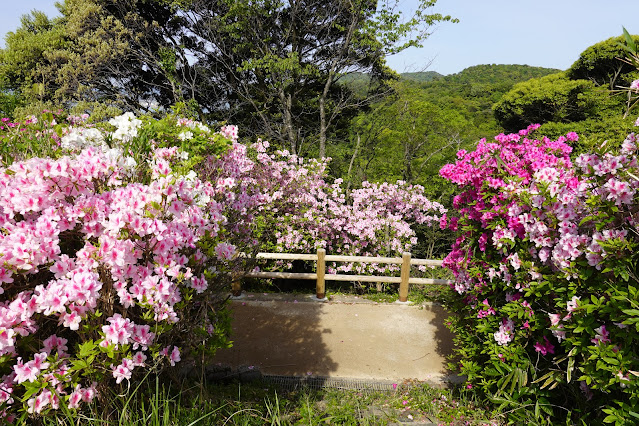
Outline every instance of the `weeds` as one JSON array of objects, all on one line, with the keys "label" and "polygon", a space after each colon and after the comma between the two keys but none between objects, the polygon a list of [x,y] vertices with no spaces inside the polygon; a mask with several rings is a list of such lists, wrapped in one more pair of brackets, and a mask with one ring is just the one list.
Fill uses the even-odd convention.
[{"label": "weeds", "polygon": [[43,419],[42,424],[48,426],[58,425],[143,426],[250,425],[382,425],[400,421],[429,421],[443,425],[501,425],[500,416],[487,410],[475,401],[469,391],[437,389],[421,383],[399,385],[395,391],[374,393],[335,389],[313,390],[305,388],[285,392],[264,382],[215,384],[206,386],[195,386],[179,391],[156,380],[132,391],[130,395],[115,396],[120,408],[107,418],[93,406],[93,411],[84,413],[65,411],[56,416]]}]

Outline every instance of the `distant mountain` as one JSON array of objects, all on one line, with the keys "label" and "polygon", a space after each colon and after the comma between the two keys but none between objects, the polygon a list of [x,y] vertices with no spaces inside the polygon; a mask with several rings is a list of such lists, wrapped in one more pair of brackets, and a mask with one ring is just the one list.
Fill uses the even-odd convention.
[{"label": "distant mountain", "polygon": [[506,65],[486,64],[484,65],[478,65],[467,68],[458,73],[444,76],[442,80],[447,82],[485,84],[494,84],[515,83],[532,79],[559,72],[562,70],[539,67],[535,67],[527,65]]},{"label": "distant mountain", "polygon": [[[471,109],[475,111],[481,111],[484,120],[488,120],[492,113],[491,107],[496,102],[517,83],[559,72],[562,70],[522,65],[506,65],[486,64],[469,67],[456,74],[444,75],[434,71],[404,73],[400,74],[400,81],[417,86],[424,91],[425,98],[440,105],[453,102],[458,104],[461,99],[472,100],[476,103]],[[365,96],[370,80],[369,76],[364,73],[353,73],[344,76],[339,80],[341,84],[345,84],[361,96]]]},{"label": "distant mountain", "polygon": [[423,83],[409,82],[418,86],[421,91],[423,98],[444,108],[452,107],[473,123],[474,130],[466,133],[471,140],[488,135],[497,133],[501,131],[494,118],[492,110],[492,106],[517,83],[559,72],[561,70],[521,65],[493,65],[479,65],[467,68],[458,73],[444,76]]},{"label": "distant mountain", "polygon": [[450,98],[481,99],[484,108],[488,109],[517,83],[559,72],[561,70],[523,65],[479,65],[467,68],[458,73],[444,76],[428,82],[421,83],[420,86],[434,103],[450,102]]},{"label": "distant mountain", "polygon": [[[548,68],[536,67],[525,65],[506,65],[486,64],[484,65],[478,65],[467,68],[460,72],[455,74],[443,75],[435,71],[413,72],[401,73],[399,77],[403,80],[419,83],[432,83],[436,86],[443,86],[463,84],[485,84],[505,86],[511,86],[519,82],[526,81],[532,78],[536,78],[559,72],[562,70]],[[357,72],[346,75],[341,78],[340,82],[347,85],[367,85],[370,77],[366,74]]]},{"label": "distant mountain", "polygon": [[401,79],[410,81],[421,82],[428,82],[442,78],[445,76],[434,71],[427,71],[425,72],[418,72],[404,73],[400,74]]}]

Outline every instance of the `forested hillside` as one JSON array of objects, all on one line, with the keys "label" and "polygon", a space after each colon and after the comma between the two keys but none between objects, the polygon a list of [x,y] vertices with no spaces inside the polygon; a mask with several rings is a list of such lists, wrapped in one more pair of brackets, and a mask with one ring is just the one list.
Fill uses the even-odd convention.
[{"label": "forested hillside", "polygon": [[433,99],[438,105],[455,104],[464,112],[464,116],[470,121],[478,131],[476,136],[491,134],[498,129],[493,118],[492,106],[517,83],[540,77],[557,72],[559,70],[521,65],[496,65],[479,65],[467,68],[459,73],[443,77],[444,78],[423,86],[426,96]]},{"label": "forested hillside", "polygon": [[428,82],[440,79],[445,76],[435,71],[424,71],[422,72],[409,72],[401,74],[401,78],[404,80],[419,82]]},{"label": "forested hillside", "polygon": [[[534,78],[555,73],[559,70],[519,65],[476,65],[453,75],[443,76],[433,71],[401,74],[399,80],[392,84],[392,91],[382,100],[361,111],[351,124],[346,139],[336,140],[328,152],[333,158],[332,174],[347,180],[355,186],[364,180],[382,181],[400,179],[428,186],[433,197],[441,197],[446,190],[438,176],[438,169],[448,161],[452,161],[457,150],[470,146],[482,137],[502,132],[493,115],[492,106],[516,84]],[[360,75],[346,81],[355,88],[365,84],[366,76]]]}]

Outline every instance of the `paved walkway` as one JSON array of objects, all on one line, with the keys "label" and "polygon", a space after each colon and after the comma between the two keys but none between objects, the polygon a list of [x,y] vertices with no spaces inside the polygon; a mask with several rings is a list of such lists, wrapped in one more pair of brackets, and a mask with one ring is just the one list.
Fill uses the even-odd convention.
[{"label": "paved walkway", "polygon": [[248,294],[242,299],[232,301],[234,347],[220,350],[213,362],[232,367],[253,366],[266,375],[312,376],[400,382],[409,378],[439,384],[447,379],[445,356],[451,353],[452,336],[443,324],[448,315],[440,306],[429,304],[418,306],[391,304],[380,304],[354,297],[334,297],[327,303],[314,301],[306,295]]}]

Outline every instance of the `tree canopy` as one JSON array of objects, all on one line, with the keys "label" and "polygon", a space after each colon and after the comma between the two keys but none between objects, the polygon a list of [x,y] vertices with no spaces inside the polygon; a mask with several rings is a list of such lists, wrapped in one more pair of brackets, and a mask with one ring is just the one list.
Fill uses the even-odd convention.
[{"label": "tree canopy", "polygon": [[596,115],[602,104],[608,103],[608,92],[596,89],[595,83],[583,79],[571,80],[566,77],[565,73],[561,72],[543,77],[529,80],[516,85],[495,104],[494,109],[495,118],[507,131],[512,132],[525,128],[532,123],[563,122],[571,122],[580,121]]},{"label": "tree canopy", "polygon": [[[627,87],[632,80],[637,71],[635,67],[621,59],[626,58],[627,52],[623,46],[625,40],[623,36],[619,36],[602,41],[591,46],[582,52],[577,60],[571,66],[567,71],[567,77],[572,80],[583,79],[592,81],[598,86],[606,86],[612,90],[621,87]],[[635,42],[639,42],[639,36],[631,36]]]},{"label": "tree canopy", "polygon": [[[577,144],[582,148],[632,131],[634,120],[627,116],[628,105],[627,88],[633,80],[639,78],[636,69],[625,60],[628,53],[624,47],[625,37],[616,37],[601,42],[587,48],[567,71],[539,78],[534,78],[516,85],[494,104],[493,109],[497,121],[507,132],[514,132],[533,123],[543,124],[541,131],[552,137],[558,137],[567,131],[579,131],[581,138]],[[639,37],[628,35],[628,39],[639,41]]]},{"label": "tree canopy", "polygon": [[[295,153],[304,150],[324,157],[327,142],[336,123],[353,115],[357,109],[369,104],[388,90],[387,82],[397,77],[385,64],[385,56],[422,43],[435,23],[455,19],[436,13],[427,13],[437,0],[421,0],[413,16],[403,16],[396,8],[398,0],[372,1],[368,0],[296,1],[214,0],[66,0],[58,5],[62,16],[52,21],[38,11],[24,18],[20,28],[7,36],[7,46],[0,55],[6,90],[18,93],[27,103],[58,104],[68,107],[91,108],[90,103],[103,102],[138,112],[166,109],[178,102],[190,103],[203,119],[234,122],[243,128],[248,136],[263,136],[280,143]],[[340,80],[355,71],[366,73],[371,79],[364,96],[355,93]]]},{"label": "tree canopy", "polygon": [[67,0],[57,5],[62,17],[51,20],[42,13],[37,11],[23,17],[21,27],[6,36],[6,48],[0,52],[0,75],[6,76],[11,83],[4,87],[20,95],[26,104],[36,104],[35,108],[50,105],[91,110],[97,105],[111,105],[138,112],[148,111],[155,105],[167,106],[185,97],[175,87],[175,70],[165,66],[162,53],[169,50],[171,39],[179,35],[179,20],[172,12],[173,8],[163,2],[150,2],[139,0]]}]

